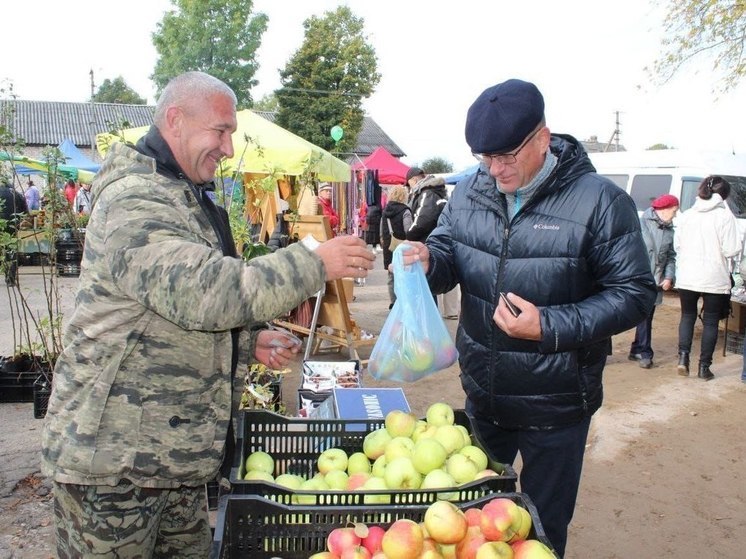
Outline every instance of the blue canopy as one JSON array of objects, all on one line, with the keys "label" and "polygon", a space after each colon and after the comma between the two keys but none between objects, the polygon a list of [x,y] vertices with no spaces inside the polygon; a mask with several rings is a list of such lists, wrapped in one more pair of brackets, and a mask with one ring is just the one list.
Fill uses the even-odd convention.
[{"label": "blue canopy", "polygon": [[101,165],[93,161],[84,155],[70,139],[66,139],[61,143],[59,144],[58,148],[66,158],[66,165],[80,169],[90,171],[95,173],[100,169]]},{"label": "blue canopy", "polygon": [[479,167],[479,163],[478,163],[459,172],[445,177],[445,184],[456,184],[468,176],[476,173]]}]

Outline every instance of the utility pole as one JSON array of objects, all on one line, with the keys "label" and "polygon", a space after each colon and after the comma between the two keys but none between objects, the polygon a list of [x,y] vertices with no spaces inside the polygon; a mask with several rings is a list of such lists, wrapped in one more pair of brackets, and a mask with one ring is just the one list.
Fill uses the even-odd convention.
[{"label": "utility pole", "polygon": [[612,142],[615,142],[615,151],[619,152],[620,142],[620,111],[615,111],[615,128],[611,136],[604,149],[604,152],[608,152]]},{"label": "utility pole", "polygon": [[94,73],[93,69],[91,68],[89,72],[90,78],[91,97],[91,101],[93,101],[93,98],[95,94],[95,90]]},{"label": "utility pole", "polygon": [[96,114],[94,102],[95,89],[94,72],[92,68],[89,70],[91,94],[90,99],[90,110],[89,127],[91,158],[94,158],[96,151]]}]

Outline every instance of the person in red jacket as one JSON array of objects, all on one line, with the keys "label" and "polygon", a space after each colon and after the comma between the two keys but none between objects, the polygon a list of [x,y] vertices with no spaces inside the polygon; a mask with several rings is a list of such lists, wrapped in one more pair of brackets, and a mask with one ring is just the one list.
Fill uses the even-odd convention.
[{"label": "person in red jacket", "polygon": [[74,204],[77,193],[76,185],[74,180],[70,179],[66,183],[64,187],[64,195],[70,206],[74,208]]},{"label": "person in red jacket", "polygon": [[334,235],[338,232],[339,224],[339,217],[332,204],[331,196],[332,192],[332,187],[327,181],[319,184],[319,191],[318,200],[322,210],[323,214],[329,218],[331,228]]}]

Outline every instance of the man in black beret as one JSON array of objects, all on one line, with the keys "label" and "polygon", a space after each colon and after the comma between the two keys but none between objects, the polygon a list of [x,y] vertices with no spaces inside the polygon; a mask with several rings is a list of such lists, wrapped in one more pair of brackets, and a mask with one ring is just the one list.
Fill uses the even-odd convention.
[{"label": "man in black beret", "polygon": [[581,144],[573,136],[551,133],[545,122],[543,96],[533,83],[512,79],[486,89],[468,109],[465,131],[468,145],[481,164],[476,173],[460,181],[425,244],[413,243],[403,262],[422,261],[433,293],[445,293],[460,284],[462,305],[457,336],[462,385],[466,394],[466,410],[475,416],[477,431],[496,460],[511,464],[521,453],[520,487],[536,505],[550,541],[560,556],[566,551],[567,527],[573,515],[591,416],[602,404],[602,376],[612,336],[635,326],[648,314],[655,300],[656,288],[647,260],[635,205],[627,193],[597,174]]}]

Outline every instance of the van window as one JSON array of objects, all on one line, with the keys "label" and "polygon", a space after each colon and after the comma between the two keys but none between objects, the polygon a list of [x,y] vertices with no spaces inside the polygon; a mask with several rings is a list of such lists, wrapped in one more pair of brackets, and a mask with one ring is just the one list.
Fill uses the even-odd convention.
[{"label": "van window", "polygon": [[679,197],[680,201],[680,211],[685,211],[693,205],[698,193],[698,188],[702,178],[686,177],[682,177],[682,183],[681,192]]},{"label": "van window", "polygon": [[731,192],[726,202],[736,217],[746,217],[746,177],[738,176],[731,176],[723,175],[723,177],[731,186]]},{"label": "van window", "polygon": [[648,208],[653,200],[662,195],[670,192],[672,177],[671,175],[636,175],[633,179],[630,194],[636,206],[638,211],[643,211]]},{"label": "van window", "polygon": [[625,174],[604,174],[603,176],[609,179],[626,192],[629,175]]}]

